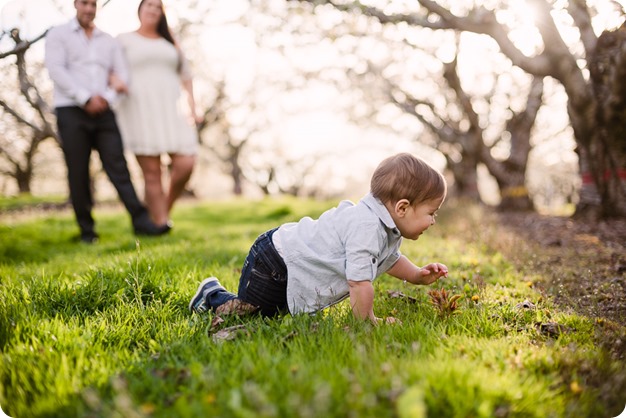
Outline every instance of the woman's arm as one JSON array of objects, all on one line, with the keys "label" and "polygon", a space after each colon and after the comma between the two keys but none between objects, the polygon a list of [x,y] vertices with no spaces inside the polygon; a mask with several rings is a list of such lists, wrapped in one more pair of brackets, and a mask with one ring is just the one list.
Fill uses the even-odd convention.
[{"label": "woman's arm", "polygon": [[189,62],[177,42],[175,45],[179,53],[180,65],[179,70],[182,87],[186,94],[189,108],[189,113],[192,121],[196,125],[202,122],[202,116],[197,113],[194,93],[193,84],[193,78]]},{"label": "woman's arm", "polygon": [[189,105],[190,115],[194,123],[197,124],[202,121],[202,117],[197,113],[196,106],[193,89],[193,82],[191,77],[182,80],[182,84],[183,88],[186,92],[188,105]]}]

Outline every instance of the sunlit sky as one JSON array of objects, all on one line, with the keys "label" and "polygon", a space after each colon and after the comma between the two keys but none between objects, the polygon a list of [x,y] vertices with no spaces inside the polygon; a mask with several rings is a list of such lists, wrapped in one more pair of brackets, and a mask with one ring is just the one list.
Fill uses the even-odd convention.
[{"label": "sunlit sky", "polygon": [[[59,4],[65,6],[65,10],[59,10],[50,0],[0,0],[0,24],[3,30],[18,22],[24,37],[35,36],[51,26],[64,22],[74,14],[73,4],[72,0],[60,0]],[[117,33],[130,30],[137,24],[136,11],[139,0],[112,0],[110,4],[100,10],[97,19],[98,24],[107,31]],[[100,0],[99,4],[105,1]]]}]

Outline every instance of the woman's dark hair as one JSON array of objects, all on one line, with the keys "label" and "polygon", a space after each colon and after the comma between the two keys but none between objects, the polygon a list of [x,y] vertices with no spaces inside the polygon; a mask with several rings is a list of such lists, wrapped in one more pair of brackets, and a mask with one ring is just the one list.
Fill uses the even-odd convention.
[{"label": "woman's dark hair", "polygon": [[[175,45],[175,42],[171,33],[167,20],[164,8],[161,1],[161,17],[158,23],[157,28],[157,33],[169,42]],[[138,7],[138,14],[145,1],[146,0],[141,0]]]}]

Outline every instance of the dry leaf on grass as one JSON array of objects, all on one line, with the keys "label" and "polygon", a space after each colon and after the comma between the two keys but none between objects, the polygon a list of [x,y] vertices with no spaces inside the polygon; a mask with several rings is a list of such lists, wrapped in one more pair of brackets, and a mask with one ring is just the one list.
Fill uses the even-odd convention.
[{"label": "dry leaf on grass", "polygon": [[241,335],[249,335],[249,332],[245,325],[238,325],[234,326],[228,327],[218,331],[212,335],[212,340],[216,343],[233,340],[234,339]]},{"label": "dry leaf on grass", "polygon": [[417,303],[418,301],[415,297],[409,296],[399,291],[390,291],[392,290],[388,291],[388,296],[391,298],[398,298],[403,299],[411,303]]}]

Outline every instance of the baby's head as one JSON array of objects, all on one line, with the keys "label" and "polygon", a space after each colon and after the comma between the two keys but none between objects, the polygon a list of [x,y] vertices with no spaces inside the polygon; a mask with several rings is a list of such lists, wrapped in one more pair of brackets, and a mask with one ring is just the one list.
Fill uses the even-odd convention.
[{"label": "baby's head", "polygon": [[407,199],[412,206],[431,200],[445,198],[447,191],[446,182],[442,174],[420,159],[408,153],[401,153],[384,159],[376,169],[371,180],[370,190],[373,195],[385,204],[394,204],[402,199]]}]

